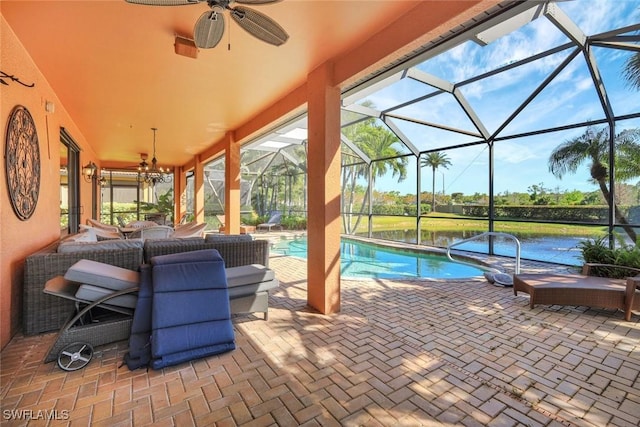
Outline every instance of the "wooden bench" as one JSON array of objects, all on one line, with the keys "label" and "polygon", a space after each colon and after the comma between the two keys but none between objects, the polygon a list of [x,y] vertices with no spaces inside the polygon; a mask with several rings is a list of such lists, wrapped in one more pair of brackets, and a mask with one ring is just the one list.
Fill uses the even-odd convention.
[{"label": "wooden bench", "polygon": [[514,294],[518,295],[519,290],[530,295],[530,307],[534,308],[535,304],[552,305],[567,305],[597,307],[612,309],[619,309],[625,311],[625,320],[630,321],[632,311],[640,311],[640,275],[624,279],[615,279],[574,274],[552,274],[537,273],[533,274],[518,274],[514,276]]}]

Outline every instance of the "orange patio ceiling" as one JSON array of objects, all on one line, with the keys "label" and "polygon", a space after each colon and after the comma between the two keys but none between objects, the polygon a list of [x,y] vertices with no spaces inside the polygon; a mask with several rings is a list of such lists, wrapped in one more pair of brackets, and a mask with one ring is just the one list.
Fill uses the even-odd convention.
[{"label": "orange patio ceiling", "polygon": [[[288,42],[279,47],[268,45],[249,35],[226,15],[227,28],[220,44],[214,49],[200,50],[197,60],[176,55],[173,44],[175,35],[191,37],[194,23],[208,8],[206,4],[172,7],[155,7],[129,4],[122,0],[45,1],[3,0],[0,4],[2,14],[57,94],[62,107],[66,109],[103,164],[137,164],[141,151],[151,154],[153,133],[150,128],[157,127],[157,153],[162,165],[182,165],[223,137],[226,131],[238,128],[252,117],[303,84],[311,71],[326,61],[354,48],[422,2],[395,0],[379,1],[291,0],[265,5],[248,5],[277,21],[290,35]],[[448,2],[434,2],[440,13]],[[21,70],[2,70],[19,76]]]}]

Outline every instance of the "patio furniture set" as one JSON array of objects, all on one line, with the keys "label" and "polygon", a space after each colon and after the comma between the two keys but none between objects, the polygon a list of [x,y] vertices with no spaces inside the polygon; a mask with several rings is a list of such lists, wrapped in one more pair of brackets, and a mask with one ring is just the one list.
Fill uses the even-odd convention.
[{"label": "patio furniture set", "polygon": [[[249,235],[223,235],[209,234],[204,237],[155,239],[119,239],[92,241],[75,241],[68,239],[55,242],[27,257],[24,266],[23,313],[23,333],[27,336],[60,329],[68,320],[75,307],[75,301],[44,293],[46,283],[58,276],[64,276],[70,267],[80,260],[90,260],[135,271],[139,270],[141,265],[150,263],[155,256],[210,249],[216,249],[223,259],[227,269],[255,264],[268,267],[269,257],[269,242],[265,240],[255,240]],[[268,311],[268,290],[253,286],[233,290],[231,305],[232,313],[262,312],[266,315]]]},{"label": "patio furniture set", "polygon": [[262,311],[267,320],[268,292],[279,284],[272,270],[262,265],[255,264],[226,268],[224,260],[216,249],[203,249],[152,257],[149,263],[141,265],[139,272],[83,258],[72,265],[63,276],[56,276],[45,284],[44,293],[72,301],[77,305],[73,315],[63,326],[45,358],[46,363],[57,359],[59,367],[64,370],[78,370],[91,361],[94,347],[117,341],[129,340],[129,352],[125,360],[130,369],[147,366],[157,369],[193,359],[231,350],[235,347],[231,314]]},{"label": "patio furniture set", "polygon": [[86,240],[98,240],[126,238],[156,239],[173,237],[178,238],[202,237],[207,226],[206,223],[191,222],[183,224],[177,224],[173,227],[166,225],[160,225],[155,222],[146,220],[142,221],[135,221],[119,226],[105,224],[92,219],[87,219],[87,225],[80,225],[81,230],[84,232]]}]

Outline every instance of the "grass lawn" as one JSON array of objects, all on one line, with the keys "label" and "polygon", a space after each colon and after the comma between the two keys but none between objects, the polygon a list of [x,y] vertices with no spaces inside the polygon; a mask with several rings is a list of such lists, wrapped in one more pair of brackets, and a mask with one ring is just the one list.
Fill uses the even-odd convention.
[{"label": "grass lawn", "polygon": [[[518,222],[495,221],[495,231],[504,232],[517,235],[538,234],[561,236],[566,235],[592,237],[606,234],[606,226],[597,225],[595,226]],[[475,231],[479,233],[488,231],[488,220],[484,218],[471,219],[447,214],[438,214],[438,217],[424,216],[421,220],[421,230],[426,231]],[[412,217],[400,216],[373,216],[372,221],[372,230],[377,231],[406,230],[416,228],[416,219]],[[360,223],[357,230],[358,233],[367,232],[367,222],[364,218]]]}]

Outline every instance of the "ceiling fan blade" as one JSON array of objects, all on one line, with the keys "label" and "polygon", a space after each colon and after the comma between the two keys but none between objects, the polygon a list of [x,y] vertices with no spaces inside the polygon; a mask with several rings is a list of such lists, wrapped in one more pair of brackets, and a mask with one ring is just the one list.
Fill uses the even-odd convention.
[{"label": "ceiling fan blade", "polygon": [[249,8],[239,6],[230,10],[232,18],[237,22],[239,26],[255,37],[267,43],[278,46],[283,44],[288,40],[289,36],[283,28],[271,18],[261,13]]},{"label": "ceiling fan blade", "polygon": [[208,11],[201,15],[194,27],[194,40],[196,47],[206,49],[215,47],[220,41],[223,35],[225,27],[224,17],[223,14],[214,10],[212,11]]},{"label": "ceiling fan blade", "polygon": [[146,5],[155,6],[176,6],[196,4],[207,0],[126,0],[126,2],[134,4]]},{"label": "ceiling fan blade", "polygon": [[264,4],[274,3],[282,1],[283,0],[235,0],[236,3],[243,4],[257,5]]}]

